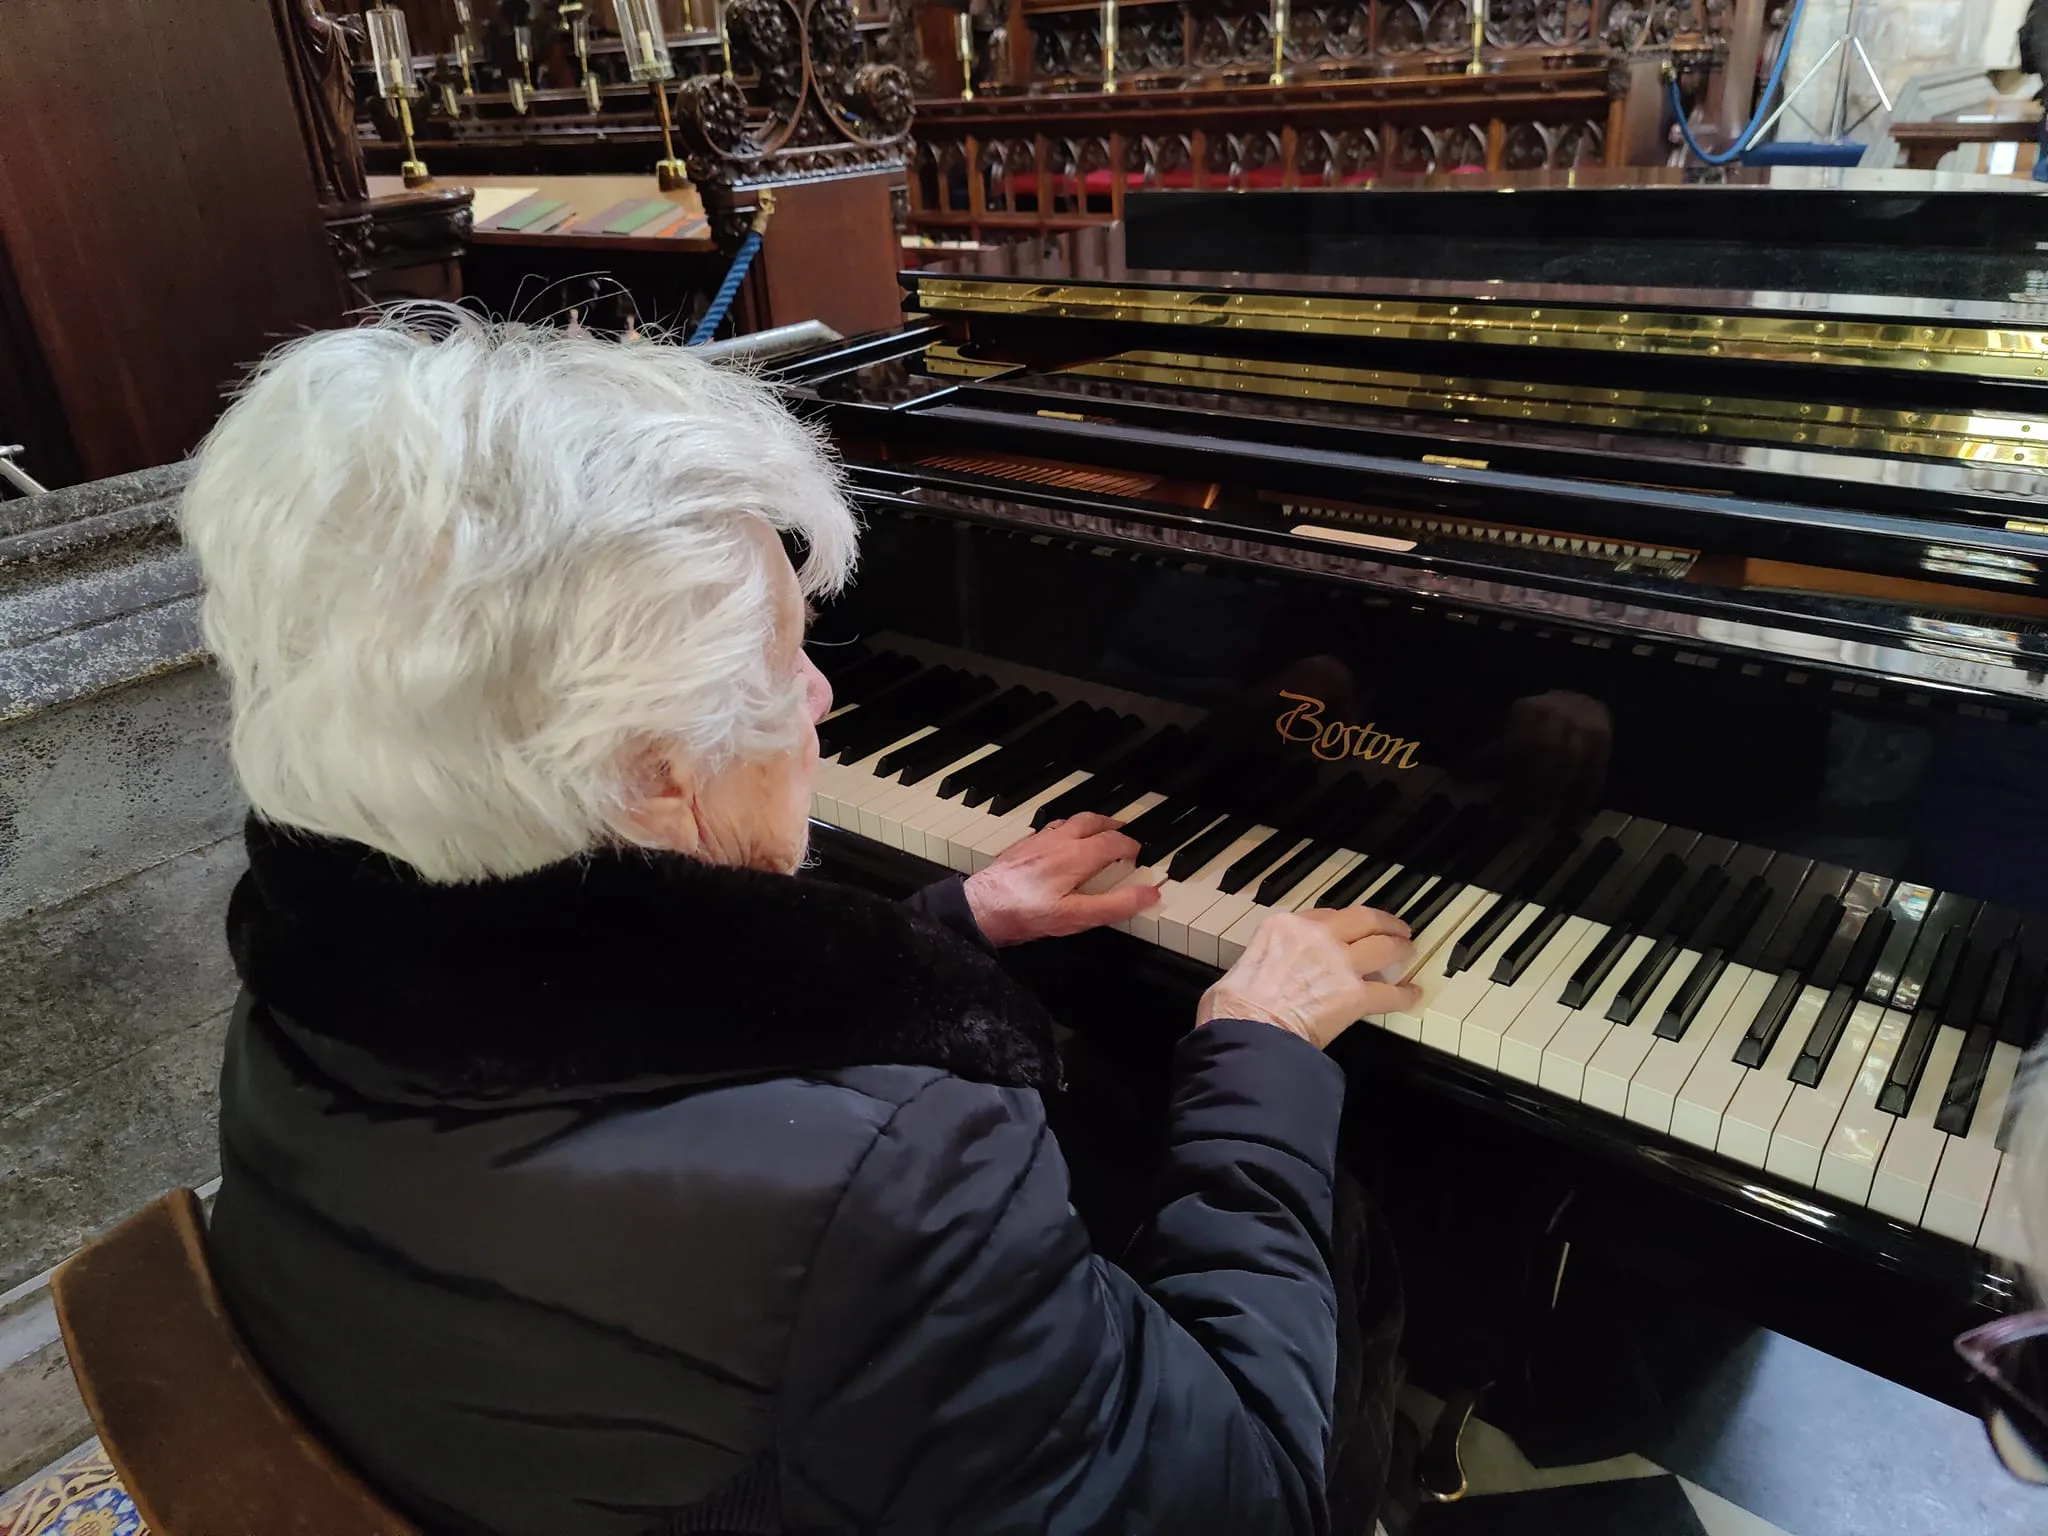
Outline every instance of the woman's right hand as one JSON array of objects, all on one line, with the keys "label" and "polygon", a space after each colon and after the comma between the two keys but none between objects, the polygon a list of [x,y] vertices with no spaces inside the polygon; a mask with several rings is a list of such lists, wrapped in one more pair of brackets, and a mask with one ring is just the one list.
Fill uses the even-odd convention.
[{"label": "woman's right hand", "polygon": [[1235,965],[1204,994],[1198,1007],[1197,1026],[1224,1017],[1268,1022],[1323,1048],[1362,1016],[1404,1010],[1419,1000],[1420,988],[1386,978],[1406,975],[1414,960],[1409,928],[1397,918],[1367,907],[1273,913],[1256,932]]}]

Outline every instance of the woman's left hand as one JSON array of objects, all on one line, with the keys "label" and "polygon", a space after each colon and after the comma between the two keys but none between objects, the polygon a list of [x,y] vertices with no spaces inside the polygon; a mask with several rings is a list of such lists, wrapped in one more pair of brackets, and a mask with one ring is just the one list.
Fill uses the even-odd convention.
[{"label": "woman's left hand", "polygon": [[1140,850],[1137,842],[1121,832],[1119,822],[1100,814],[1086,813],[1051,823],[1009,848],[986,868],[965,879],[965,893],[976,923],[990,943],[1002,947],[1047,937],[1064,936],[1123,921],[1159,901],[1159,885],[1127,880],[1113,889],[1083,890],[1089,884],[1103,885],[1131,871]]}]

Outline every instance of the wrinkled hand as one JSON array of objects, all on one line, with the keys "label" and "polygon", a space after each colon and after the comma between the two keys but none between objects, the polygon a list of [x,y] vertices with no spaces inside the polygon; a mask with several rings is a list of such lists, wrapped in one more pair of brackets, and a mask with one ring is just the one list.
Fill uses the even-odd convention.
[{"label": "wrinkled hand", "polygon": [[1197,1026],[1218,1018],[1258,1020],[1272,1024],[1323,1048],[1361,1017],[1407,1009],[1419,999],[1421,989],[1382,978],[1404,975],[1414,961],[1409,927],[1392,915],[1365,907],[1274,913],[1257,930],[1236,964],[1200,999]]},{"label": "wrinkled hand", "polygon": [[1120,863],[1134,864],[1140,845],[1117,829],[1121,824],[1103,814],[1087,813],[1051,823],[1012,846],[984,869],[966,879],[965,894],[974,917],[984,936],[998,948],[1040,938],[1070,935],[1123,920],[1157,903],[1160,887],[1144,881],[1097,893],[1080,889]]}]

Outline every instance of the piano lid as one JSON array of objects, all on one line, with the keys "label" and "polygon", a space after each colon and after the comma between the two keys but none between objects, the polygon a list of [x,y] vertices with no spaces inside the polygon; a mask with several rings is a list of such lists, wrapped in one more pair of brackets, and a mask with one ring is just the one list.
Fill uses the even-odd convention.
[{"label": "piano lid", "polygon": [[1125,203],[1125,264],[1135,274],[1258,273],[1261,287],[1312,289],[1302,278],[1403,279],[1428,283],[1435,292],[1560,299],[1572,288],[1605,288],[1624,302],[1824,313],[1850,306],[1899,318],[2000,319],[2002,306],[2048,301],[2048,203],[2039,184],[2010,178],[1916,171],[1657,168],[1392,177],[1366,190],[1321,188],[1256,194],[1251,205],[1232,192],[1133,192]]},{"label": "piano lid", "polygon": [[[933,324],[800,363],[783,375],[791,395],[834,423],[867,490],[1026,523],[1056,501],[1069,514],[1243,544],[1277,558],[1346,560],[1358,579],[1405,591],[1467,580],[1565,592],[1738,625],[1752,649],[1788,651],[1797,633],[1884,648],[1867,670],[1920,676],[1930,651],[1971,663],[1970,688],[2048,699],[2048,299],[1935,298],[1926,271],[1976,258],[2047,267],[2048,203],[2038,193],[1888,176],[1870,182],[1833,172],[1810,190],[1776,172],[1753,183],[1401,190],[1292,194],[1132,196],[1135,229],[1151,208],[1212,210],[1213,241],[1191,233],[1188,260],[1268,236],[1313,250],[1319,237],[1376,228],[1465,243],[1469,270],[1506,274],[1488,283],[1411,276],[1146,272],[1099,282],[906,273],[907,305]],[[1581,276],[1619,252],[1717,246],[1724,275],[1782,217],[1814,238],[1778,242],[1813,257],[1848,251],[1878,293],[1617,287],[1526,260],[1532,243],[1583,252]],[[1393,264],[1421,264],[1375,234]]]}]

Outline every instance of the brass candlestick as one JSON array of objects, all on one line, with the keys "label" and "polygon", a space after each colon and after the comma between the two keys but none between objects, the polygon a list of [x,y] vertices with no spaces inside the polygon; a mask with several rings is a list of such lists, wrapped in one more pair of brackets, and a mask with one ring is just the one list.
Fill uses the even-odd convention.
[{"label": "brass candlestick", "polygon": [[725,0],[714,0],[714,22],[720,44],[723,74],[727,78],[732,78],[734,72],[730,37]]},{"label": "brass candlestick", "polygon": [[532,67],[532,32],[530,26],[518,25],[513,28],[515,53],[521,68],[522,81],[529,92],[533,89]]},{"label": "brass candlestick", "polygon": [[1466,72],[1472,76],[1486,72],[1482,54],[1487,20],[1487,0],[1471,0],[1471,56]]},{"label": "brass candlestick", "polygon": [[662,134],[663,154],[655,169],[660,190],[675,191],[689,184],[687,169],[675,154],[666,84],[674,75],[674,64],[668,52],[657,0],[613,0],[619,31],[626,44],[626,56],[631,79],[649,86],[653,93]]},{"label": "brass candlestick", "polygon": [[592,114],[602,111],[602,89],[591,70],[589,58],[589,18],[583,0],[563,0],[557,11],[568,27],[573,50],[577,56],[579,75],[586,100]]},{"label": "brass candlestick", "polygon": [[468,0],[454,0],[454,8],[457,19],[456,52],[463,83],[462,89],[465,96],[474,96],[475,92],[473,76],[473,46],[471,40],[472,15]]},{"label": "brass candlestick", "polygon": [[1102,50],[1103,94],[1114,94],[1117,89],[1116,72],[1117,68],[1118,12],[1117,0],[1100,0],[1099,21]]},{"label": "brass candlestick", "polygon": [[428,169],[416,150],[409,101],[421,93],[409,49],[409,41],[404,14],[390,5],[377,5],[363,12],[380,96],[394,105],[403,134],[405,157],[401,169],[404,186],[417,187],[430,181]]},{"label": "brass candlestick", "polygon": [[955,16],[955,37],[957,54],[962,70],[961,100],[974,100],[974,87],[973,83],[974,63],[973,36],[971,16],[963,9]]},{"label": "brass candlestick", "polygon": [[1268,83],[1275,86],[1285,83],[1285,45],[1289,21],[1289,0],[1271,0],[1271,5],[1269,22],[1272,35],[1272,67]]}]

